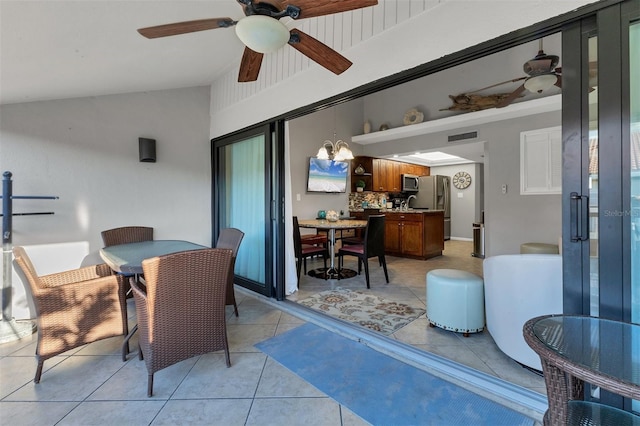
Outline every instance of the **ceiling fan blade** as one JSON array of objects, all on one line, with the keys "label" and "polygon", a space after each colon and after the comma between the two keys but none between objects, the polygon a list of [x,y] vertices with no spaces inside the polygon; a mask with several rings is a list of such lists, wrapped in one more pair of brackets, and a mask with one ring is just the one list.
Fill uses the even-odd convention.
[{"label": "ceiling fan blade", "polygon": [[224,28],[235,25],[237,22],[228,17],[205,19],[181,22],[156,26],[138,29],[137,31],[143,36],[150,39],[157,38],[201,31],[219,28]]},{"label": "ceiling fan blade", "polygon": [[238,82],[247,82],[256,81],[258,77],[261,66],[261,64],[264,54],[256,52],[246,47],[245,48],[241,62],[240,67],[238,78]]},{"label": "ceiling fan blade", "polygon": [[496,104],[496,108],[500,108],[505,107],[511,104],[525,89],[524,84],[522,84],[508,96],[501,101]]},{"label": "ceiling fan blade", "polygon": [[280,0],[281,10],[284,10],[288,5],[299,7],[301,10],[300,14],[297,19],[309,18],[348,11],[366,7],[374,6],[378,4],[378,0]]},{"label": "ceiling fan blade", "polygon": [[559,88],[562,89],[562,77],[561,75],[557,75],[557,79],[554,85]]},{"label": "ceiling fan blade", "polygon": [[526,79],[529,77],[523,76],[525,77],[521,77],[514,79],[498,83],[470,92],[466,92],[467,94],[471,94],[483,91],[492,88],[509,83],[512,83]]},{"label": "ceiling fan blade", "polygon": [[298,29],[293,29],[289,32],[293,35],[292,39],[299,39],[299,41],[294,42],[290,40],[289,44],[297,50],[322,66],[336,74],[340,74],[350,67],[353,63],[333,49]]}]

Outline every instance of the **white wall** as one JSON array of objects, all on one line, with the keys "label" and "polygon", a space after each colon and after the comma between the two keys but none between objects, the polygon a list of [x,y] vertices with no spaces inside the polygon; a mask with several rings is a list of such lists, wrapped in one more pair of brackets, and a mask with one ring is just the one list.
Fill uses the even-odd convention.
[{"label": "white wall", "polygon": [[[347,181],[347,189],[345,193],[331,194],[306,192],[308,172],[308,157],[315,157],[320,147],[325,140],[334,141],[334,130],[336,140],[340,139],[348,143],[356,156],[361,148],[358,144],[350,144],[351,137],[362,132],[362,100],[360,99],[289,121],[289,126],[291,169],[292,212],[300,219],[316,218],[318,210],[348,211],[348,197],[350,190],[350,176]],[[296,200],[299,193],[301,200]]]},{"label": "white wall", "polygon": [[456,189],[451,181],[451,239],[467,239],[471,240],[473,236],[472,226],[473,222],[477,222],[482,218],[476,213],[483,209],[477,205],[482,202],[482,188],[481,184],[482,180],[479,176],[482,171],[482,165],[473,163],[456,165],[431,167],[430,172],[431,175],[443,175],[452,178],[458,171],[464,171],[470,174],[473,183],[468,187],[464,189]]},{"label": "white wall", "polygon": [[[13,221],[13,245],[42,244],[73,241],[89,241],[91,252],[102,247],[100,230],[126,225],[145,225],[155,227],[155,237],[163,239],[183,239],[210,245],[211,225],[211,178],[209,128],[209,87],[183,89],[8,105],[0,106],[0,170],[13,172],[13,195],[56,195],[60,200],[14,201],[14,212],[39,211],[55,211],[51,216],[14,216]],[[154,138],[157,142],[157,163],[140,163],[138,159],[138,137]]]}]

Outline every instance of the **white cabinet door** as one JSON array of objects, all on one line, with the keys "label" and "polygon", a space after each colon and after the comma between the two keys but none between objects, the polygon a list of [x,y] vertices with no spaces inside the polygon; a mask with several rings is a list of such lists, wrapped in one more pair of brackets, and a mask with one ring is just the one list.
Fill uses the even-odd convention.
[{"label": "white cabinet door", "polygon": [[520,176],[520,193],[524,195],[547,194],[561,194],[562,184],[561,180],[562,166],[562,149],[561,126],[531,131],[521,132],[520,141]]}]

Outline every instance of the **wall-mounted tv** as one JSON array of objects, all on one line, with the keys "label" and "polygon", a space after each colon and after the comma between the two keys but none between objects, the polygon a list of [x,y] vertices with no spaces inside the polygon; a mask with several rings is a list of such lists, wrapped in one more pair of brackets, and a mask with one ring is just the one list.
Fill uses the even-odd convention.
[{"label": "wall-mounted tv", "polygon": [[309,161],[309,166],[307,188],[307,192],[343,193],[346,192],[346,188],[349,163],[330,160],[323,160],[311,157]]}]

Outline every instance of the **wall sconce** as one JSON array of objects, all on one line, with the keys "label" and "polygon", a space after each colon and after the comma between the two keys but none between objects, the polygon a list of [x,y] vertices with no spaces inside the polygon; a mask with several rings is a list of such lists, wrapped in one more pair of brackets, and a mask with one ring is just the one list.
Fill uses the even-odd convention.
[{"label": "wall sconce", "polygon": [[[318,152],[316,157],[323,160],[327,160],[332,158],[335,161],[339,161],[350,160],[354,158],[352,151],[349,148],[347,143],[341,140],[334,142],[326,140],[321,147]],[[328,145],[329,149],[326,149]],[[334,138],[335,140],[335,133]]]},{"label": "wall sconce", "polygon": [[149,162],[156,163],[156,140],[152,139],[144,138],[139,138],[139,162]]}]

